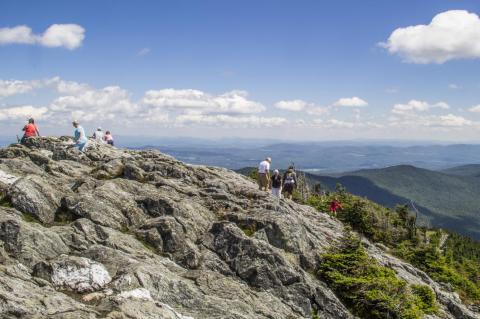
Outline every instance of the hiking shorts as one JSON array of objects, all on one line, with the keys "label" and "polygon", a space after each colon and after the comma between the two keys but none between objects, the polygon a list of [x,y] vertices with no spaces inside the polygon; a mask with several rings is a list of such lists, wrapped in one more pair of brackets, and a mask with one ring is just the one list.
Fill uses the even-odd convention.
[{"label": "hiking shorts", "polygon": [[283,191],[288,194],[290,195],[292,194],[294,189],[294,185],[292,184],[284,184]]},{"label": "hiking shorts", "polygon": [[264,189],[262,188],[268,189],[269,187],[269,179],[267,174],[263,173],[259,173],[258,176],[258,182],[260,189]]}]

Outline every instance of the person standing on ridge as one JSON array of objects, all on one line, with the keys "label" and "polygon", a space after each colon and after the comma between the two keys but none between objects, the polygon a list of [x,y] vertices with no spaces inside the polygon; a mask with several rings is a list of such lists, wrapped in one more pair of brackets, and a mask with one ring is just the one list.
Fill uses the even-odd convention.
[{"label": "person standing on ridge", "polygon": [[286,195],[285,194],[285,198],[292,199],[294,190],[297,182],[297,177],[293,166],[291,165],[285,173],[283,179],[283,190]]},{"label": "person standing on ridge", "polygon": [[79,122],[75,120],[72,123],[75,128],[74,134],[75,146],[82,152],[84,152],[88,142],[88,140],[85,134],[85,132],[82,126],[80,126]]},{"label": "person standing on ridge", "polygon": [[259,189],[262,190],[268,191],[269,186],[270,182],[270,167],[271,161],[272,161],[270,157],[268,157],[258,165],[258,179]]},{"label": "person standing on ridge", "polygon": [[105,134],[103,139],[104,139],[105,142],[109,145],[114,146],[114,141],[113,136],[112,136],[110,131],[107,130]]},{"label": "person standing on ridge", "polygon": [[24,131],[24,134],[21,140],[21,144],[25,144],[26,140],[31,137],[40,136],[37,125],[35,123],[33,118],[31,118],[28,120],[28,124],[26,124],[22,130]]},{"label": "person standing on ridge", "polygon": [[342,209],[341,203],[339,202],[337,198],[333,198],[335,199],[330,203],[330,212],[332,215],[333,216],[337,217],[337,211],[338,209]]},{"label": "person standing on ridge", "polygon": [[280,199],[281,198],[282,178],[279,172],[280,171],[276,169],[271,179],[272,195]]},{"label": "person standing on ridge", "polygon": [[104,143],[104,134],[101,127],[98,127],[96,131],[94,132],[93,136],[96,141],[96,142],[100,143]]}]

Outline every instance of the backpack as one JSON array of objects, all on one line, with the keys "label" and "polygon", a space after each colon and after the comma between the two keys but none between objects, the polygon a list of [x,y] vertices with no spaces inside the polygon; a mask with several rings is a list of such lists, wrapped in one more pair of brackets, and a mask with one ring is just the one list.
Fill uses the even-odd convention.
[{"label": "backpack", "polygon": [[290,173],[287,173],[284,183],[286,185],[290,185],[295,183],[294,173],[292,172],[288,172]]}]

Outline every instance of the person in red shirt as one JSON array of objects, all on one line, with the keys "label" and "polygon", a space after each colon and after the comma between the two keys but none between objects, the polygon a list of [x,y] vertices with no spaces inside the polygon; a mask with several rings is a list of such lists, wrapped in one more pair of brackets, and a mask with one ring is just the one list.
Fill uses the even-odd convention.
[{"label": "person in red shirt", "polygon": [[338,215],[337,214],[337,210],[339,209],[342,209],[341,203],[335,198],[331,203],[330,206],[330,213],[334,216]]},{"label": "person in red shirt", "polygon": [[29,118],[27,126],[26,124],[23,129],[24,133],[23,138],[22,136],[21,143],[24,144],[25,144],[26,140],[31,137],[40,136],[37,125],[35,123],[33,118]]}]

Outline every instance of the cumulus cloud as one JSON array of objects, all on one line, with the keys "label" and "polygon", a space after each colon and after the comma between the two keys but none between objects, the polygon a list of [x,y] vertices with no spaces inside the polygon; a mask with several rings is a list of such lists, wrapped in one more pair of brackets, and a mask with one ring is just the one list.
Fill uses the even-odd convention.
[{"label": "cumulus cloud", "polygon": [[180,90],[176,89],[163,89],[161,90],[150,90],[146,92],[142,100],[144,104],[171,110],[184,110],[189,109],[200,110],[204,113],[241,114],[262,113],[266,108],[260,103],[248,99],[248,93],[244,91],[236,90],[219,95],[212,95],[199,90],[187,89]]},{"label": "cumulus cloud", "polygon": [[76,118],[81,118],[85,121],[119,118],[131,116],[135,115],[139,109],[137,104],[131,101],[129,92],[117,86],[109,86],[102,89],[94,89],[87,86],[83,87],[79,84],[70,83],[66,82],[66,84],[60,84],[61,90],[65,90],[74,94],[58,96],[51,104],[50,108],[53,112],[60,113],[69,113]]},{"label": "cumulus cloud", "polygon": [[341,98],[334,103],[333,106],[348,107],[363,107],[368,105],[367,101],[355,96],[356,97],[346,98]]},{"label": "cumulus cloud", "polygon": [[261,117],[252,115],[250,116],[233,116],[224,114],[214,115],[209,115],[194,113],[189,113],[177,116],[175,123],[180,126],[192,124],[199,124],[211,126],[243,127],[267,127],[280,126],[286,123],[288,121],[284,118],[278,117]]},{"label": "cumulus cloud", "polygon": [[297,99],[295,100],[283,100],[276,102],[274,106],[279,109],[291,111],[301,111],[305,109],[308,104],[308,103],[302,100]]},{"label": "cumulus cloud", "polygon": [[0,98],[3,98],[16,95],[21,94],[27,93],[43,85],[41,81],[31,81],[9,80],[0,80]]},{"label": "cumulus cloud", "polygon": [[404,104],[398,104],[394,105],[392,109],[392,113],[399,115],[403,115],[408,114],[414,112],[424,112],[434,108],[445,109],[449,109],[450,107],[447,103],[443,102],[438,102],[434,104],[429,104],[428,102],[424,101],[414,100],[410,100],[408,103]]},{"label": "cumulus cloud", "polygon": [[452,83],[448,85],[448,88],[453,90],[462,88],[458,85],[454,83]]},{"label": "cumulus cloud", "polygon": [[36,107],[29,105],[24,106],[20,106],[5,108],[0,108],[0,121],[11,120],[25,120],[31,117],[38,119],[43,119],[47,117],[48,109],[47,107]]},{"label": "cumulus cloud", "polygon": [[393,31],[385,43],[380,43],[380,45],[386,48],[392,54],[397,54],[403,57],[405,61],[409,62],[422,64],[433,63],[441,64],[447,61],[455,59],[469,59],[480,58],[480,20],[477,14],[462,10],[449,10],[436,15],[428,25],[415,25],[397,29]]},{"label": "cumulus cloud", "polygon": [[85,37],[85,30],[82,26],[75,24],[53,24],[47,28],[43,34],[34,34],[31,28],[25,25],[13,27],[0,28],[0,45],[15,44],[36,44],[47,47],[64,47],[70,50],[78,48],[82,43]]},{"label": "cumulus cloud", "polygon": [[477,106],[474,106],[470,108],[469,109],[470,112],[476,113],[480,113],[480,105],[475,105]]},{"label": "cumulus cloud", "polygon": [[439,116],[437,121],[432,121],[434,122],[429,125],[433,126],[452,127],[472,126],[473,122],[461,116],[457,116],[452,114],[447,114],[449,115],[443,115]]}]

